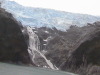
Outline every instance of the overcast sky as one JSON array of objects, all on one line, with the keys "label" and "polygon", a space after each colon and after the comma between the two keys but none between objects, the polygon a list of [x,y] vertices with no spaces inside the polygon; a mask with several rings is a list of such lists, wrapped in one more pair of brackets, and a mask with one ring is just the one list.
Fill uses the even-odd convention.
[{"label": "overcast sky", "polygon": [[88,14],[100,16],[100,0],[12,0],[15,1],[25,6],[37,7],[46,8],[54,9],[64,11],[78,13]]}]

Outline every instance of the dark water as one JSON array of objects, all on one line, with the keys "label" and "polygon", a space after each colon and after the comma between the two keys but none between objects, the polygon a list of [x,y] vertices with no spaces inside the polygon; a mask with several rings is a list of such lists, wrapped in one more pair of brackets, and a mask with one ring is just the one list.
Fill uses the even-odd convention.
[{"label": "dark water", "polygon": [[75,74],[69,73],[67,72],[57,71],[46,69],[37,68],[29,67],[21,66],[9,64],[4,63],[0,63],[0,75],[77,75]]}]

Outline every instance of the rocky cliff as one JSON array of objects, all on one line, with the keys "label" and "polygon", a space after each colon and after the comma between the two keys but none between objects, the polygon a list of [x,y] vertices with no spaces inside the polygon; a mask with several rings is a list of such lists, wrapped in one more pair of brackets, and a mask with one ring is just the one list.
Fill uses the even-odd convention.
[{"label": "rocky cliff", "polygon": [[[63,70],[79,73],[79,71],[82,75],[82,71],[85,75],[86,74],[90,72],[90,75],[94,72],[94,68],[95,66],[95,71],[100,72],[100,70],[98,69],[100,65],[100,58],[99,60],[100,54],[100,45],[99,47],[100,43],[100,22],[96,22],[92,24],[88,23],[87,26],[82,27],[72,26],[65,32],[58,30],[55,28],[50,29],[52,28],[50,28],[42,27],[37,30],[38,31],[37,34],[39,36],[42,47],[41,45],[41,52],[44,52],[46,57],[50,60],[51,60],[53,64],[54,64],[59,68],[62,70]],[[97,75],[99,74],[93,73],[96,75]]]},{"label": "rocky cliff", "polygon": [[28,51],[27,50],[28,46],[26,42],[23,34],[21,30],[23,29],[23,27],[20,22],[16,21],[16,18],[15,20],[11,13],[6,12],[4,9],[0,8],[0,61],[3,62],[10,62],[17,63],[30,64],[31,62],[30,58],[29,57]]},{"label": "rocky cliff", "polygon": [[99,60],[100,54],[100,22],[96,22],[92,24],[88,24],[87,26],[80,28],[79,29],[84,33],[80,34],[80,38],[77,38],[78,41],[77,42],[73,42],[76,44],[71,47],[73,49],[69,49],[72,50],[68,53],[71,55],[67,56],[66,61],[62,64],[60,68],[63,70],[71,71],[82,74],[89,75],[99,75],[100,73],[100,58]]},{"label": "rocky cliff", "polygon": [[85,34],[82,38],[81,36],[81,40],[77,43],[76,42],[75,46],[71,47],[73,48],[73,50],[67,60],[65,65],[63,66],[67,65],[65,66],[69,65],[68,66],[80,67],[80,65],[86,64],[84,65],[88,64],[86,65],[90,64],[95,65],[100,65],[100,58],[99,60],[100,54],[100,22],[94,22],[96,23],[89,25],[91,26],[86,26],[88,30],[86,34],[84,33]]}]

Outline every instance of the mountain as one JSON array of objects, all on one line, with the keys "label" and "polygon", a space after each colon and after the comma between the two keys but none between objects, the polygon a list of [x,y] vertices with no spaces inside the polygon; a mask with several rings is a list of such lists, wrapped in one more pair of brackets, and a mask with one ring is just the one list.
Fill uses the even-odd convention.
[{"label": "mountain", "polygon": [[[38,29],[37,34],[40,40],[41,45],[42,45],[40,50],[42,51],[47,58],[49,60],[54,64],[61,70],[63,70],[75,73],[81,75],[100,75],[100,58],[99,60],[100,54],[100,22],[96,22],[92,24],[88,24],[85,26],[81,27],[75,26],[71,26],[67,31],[67,32],[62,31],[55,29],[57,28],[52,28],[52,29],[50,28],[42,27]],[[46,29],[46,33],[45,31]]]},{"label": "mountain", "polygon": [[35,27],[33,26],[38,27],[42,27],[44,26],[52,28],[52,27],[56,27],[56,28],[61,30],[65,30],[69,28],[69,26],[74,25],[83,26],[87,24],[85,23],[92,23],[96,21],[99,21],[100,19],[100,17],[83,14],[81,14],[66,12],[58,11],[50,9],[36,8],[30,7],[26,7],[19,4],[13,1],[6,0],[2,6],[4,8],[8,11],[14,14],[14,17],[18,19],[17,20],[22,22],[23,25],[29,25]]},{"label": "mountain", "polygon": [[80,27],[73,25],[75,26],[70,26],[70,27],[66,32],[64,31],[59,30],[54,27],[52,28],[42,27],[34,29],[30,26],[24,26],[14,18],[11,13],[6,12],[5,9],[0,8],[0,62],[13,63],[33,66],[49,68],[56,70],[63,70],[79,74],[80,75],[100,75],[100,58],[99,60],[100,54],[100,22],[95,22],[92,24],[88,23],[86,26]]}]

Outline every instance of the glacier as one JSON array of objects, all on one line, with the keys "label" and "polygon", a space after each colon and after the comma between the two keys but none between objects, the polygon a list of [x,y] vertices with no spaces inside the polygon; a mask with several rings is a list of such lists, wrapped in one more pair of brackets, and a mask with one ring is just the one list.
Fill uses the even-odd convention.
[{"label": "glacier", "polygon": [[76,25],[80,27],[86,25],[88,23],[92,23],[96,21],[99,21],[100,19],[100,17],[99,16],[95,16],[84,14],[73,13],[61,11],[50,9],[36,8],[30,7],[26,7],[19,4],[14,1],[6,0],[2,5],[2,7],[6,9],[8,11],[12,13],[16,19],[22,23],[24,25],[29,25],[35,27],[51,27],[49,28],[55,27],[60,30],[64,30],[68,29],[71,25]]}]

